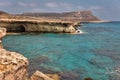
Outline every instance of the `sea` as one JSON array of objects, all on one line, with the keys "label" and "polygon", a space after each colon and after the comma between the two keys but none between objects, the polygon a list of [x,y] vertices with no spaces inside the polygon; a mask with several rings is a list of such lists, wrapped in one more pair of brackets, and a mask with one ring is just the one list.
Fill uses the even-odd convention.
[{"label": "sea", "polygon": [[33,33],[14,35],[8,35],[4,37],[3,42],[4,48],[10,51],[14,51],[20,53],[29,59],[29,75],[33,74],[36,70],[39,70],[45,73],[56,73],[60,75],[61,76],[61,80],[120,80],[120,22],[114,22],[94,23],[83,23],[83,25],[82,26],[78,26],[79,28],[82,32],[81,34],[66,34],[44,33]]}]

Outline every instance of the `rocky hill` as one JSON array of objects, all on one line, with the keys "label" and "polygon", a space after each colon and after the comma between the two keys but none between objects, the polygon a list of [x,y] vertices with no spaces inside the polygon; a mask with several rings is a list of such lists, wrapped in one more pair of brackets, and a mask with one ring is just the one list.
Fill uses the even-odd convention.
[{"label": "rocky hill", "polygon": [[3,11],[0,11],[0,15],[9,15],[9,14]]},{"label": "rocky hill", "polygon": [[15,19],[25,19],[23,20],[27,19],[32,20],[37,20],[35,19],[39,20],[37,19],[41,20],[39,19],[49,20],[64,21],[69,21],[74,22],[72,21],[77,22],[92,22],[99,21],[97,22],[101,21],[98,17],[94,16],[92,12],[90,11],[82,11],[70,12],[56,13],[33,13],[33,12],[18,14],[10,14],[3,11],[0,11],[0,19],[4,18],[5,19],[12,19],[10,18]]},{"label": "rocky hill", "polygon": [[23,16],[27,16],[36,17],[41,17],[46,18],[44,17],[49,18],[58,19],[58,18],[62,20],[66,20],[77,21],[83,22],[96,21],[100,21],[100,19],[93,15],[94,14],[90,11],[80,11],[76,12],[71,12],[57,13],[24,13],[19,15]]}]

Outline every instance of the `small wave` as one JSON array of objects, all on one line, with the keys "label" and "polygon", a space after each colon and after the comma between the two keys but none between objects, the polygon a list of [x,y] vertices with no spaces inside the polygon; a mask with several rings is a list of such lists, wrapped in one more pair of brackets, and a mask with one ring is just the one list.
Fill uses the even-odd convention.
[{"label": "small wave", "polygon": [[75,33],[70,33],[73,34],[82,34],[87,33],[81,30],[78,31],[77,29]]},{"label": "small wave", "polygon": [[116,80],[120,80],[120,68],[113,69],[107,68],[106,69],[106,75],[107,73],[110,77],[111,75],[111,78],[114,78]]}]

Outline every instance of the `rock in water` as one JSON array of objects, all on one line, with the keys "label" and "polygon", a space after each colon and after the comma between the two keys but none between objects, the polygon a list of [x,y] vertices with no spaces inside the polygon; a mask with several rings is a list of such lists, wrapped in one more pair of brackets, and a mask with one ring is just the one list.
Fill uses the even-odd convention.
[{"label": "rock in water", "polygon": [[50,78],[41,72],[37,71],[31,76],[31,80],[54,80]]}]

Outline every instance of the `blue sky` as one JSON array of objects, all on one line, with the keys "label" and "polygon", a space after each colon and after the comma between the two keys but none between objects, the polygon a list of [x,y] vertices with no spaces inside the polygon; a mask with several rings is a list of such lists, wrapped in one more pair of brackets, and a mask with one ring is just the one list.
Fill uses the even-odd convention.
[{"label": "blue sky", "polygon": [[119,20],[120,22],[120,0],[0,0],[0,10],[5,11],[7,12],[17,14],[15,13],[31,12],[65,12],[74,11],[87,10],[91,10],[94,14],[95,15],[101,18],[101,19],[108,20],[114,20],[118,21]]}]

